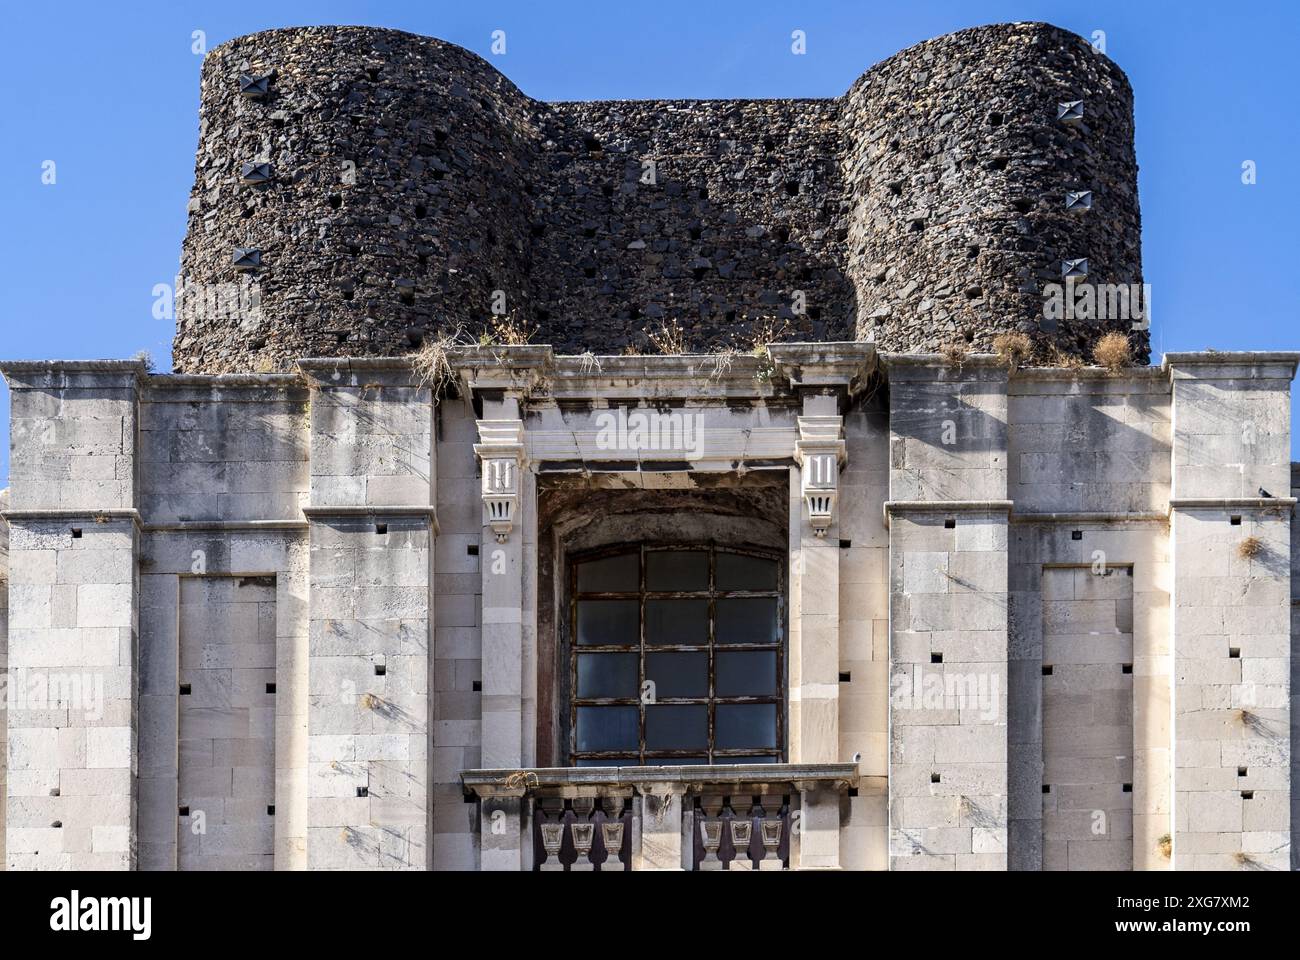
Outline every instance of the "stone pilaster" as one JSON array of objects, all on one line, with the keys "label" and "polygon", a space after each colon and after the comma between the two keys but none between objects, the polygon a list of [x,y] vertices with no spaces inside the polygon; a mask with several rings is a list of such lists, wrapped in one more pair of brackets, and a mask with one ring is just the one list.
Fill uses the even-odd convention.
[{"label": "stone pilaster", "polygon": [[137,685],[139,517],[137,511],[137,443],[140,381],[145,371],[140,362],[10,363],[3,368],[12,397],[12,498],[9,511],[11,564],[8,680],[15,703],[8,717],[7,863],[10,869],[126,870],[136,864]]},{"label": "stone pilaster", "polygon": [[960,369],[926,358],[888,358],[890,384],[891,501],[886,504],[890,527],[890,869],[1006,869],[1007,860],[1007,802],[1008,502],[1006,498],[1007,373],[988,358],[972,358]]},{"label": "stone pilaster", "polygon": [[412,382],[409,370],[387,361],[304,361],[301,368],[313,381],[311,412],[311,504],[308,508],[310,557],[308,695],[308,862],[310,869],[427,869],[429,865],[429,695],[433,538],[432,404],[429,388]]},{"label": "stone pilaster", "polygon": [[805,396],[795,453],[799,473],[792,476],[792,506],[790,528],[790,725],[789,758],[792,763],[836,762],[839,750],[839,545],[836,513],[839,473],[846,454],[837,396],[830,394]]},{"label": "stone pilaster", "polygon": [[[524,695],[523,618],[524,534],[521,517],[532,508],[523,494],[526,463],[519,399],[510,395],[500,400],[484,399],[484,418],[478,421],[479,443],[475,445],[482,478],[483,526],[480,553],[482,584],[482,764],[488,768],[515,769],[524,766],[523,711]],[[499,870],[520,870],[523,863],[522,815],[517,801],[481,811],[481,868]]]},{"label": "stone pilaster", "polygon": [[1290,498],[1290,384],[1300,355],[1292,353],[1168,354],[1164,364],[1172,379],[1174,460],[1171,517],[1173,565],[1173,869],[1290,869],[1291,713],[1290,521],[1295,501]]}]

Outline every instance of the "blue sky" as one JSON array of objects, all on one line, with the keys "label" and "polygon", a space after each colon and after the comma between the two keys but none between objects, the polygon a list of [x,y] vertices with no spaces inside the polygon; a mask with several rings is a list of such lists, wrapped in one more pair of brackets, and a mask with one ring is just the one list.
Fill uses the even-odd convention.
[{"label": "blue sky", "polygon": [[[1087,36],[1104,30],[1107,52],[1127,72],[1135,90],[1145,278],[1153,287],[1153,352],[1198,349],[1293,349],[1300,345],[1298,133],[1294,102],[1300,4],[1290,0],[1243,3],[1089,2],[770,2],[474,3],[392,2],[178,3],[174,2],[12,4],[0,16],[0,58],[7,70],[0,97],[0,250],[4,295],[0,300],[0,358],[126,357],[148,349],[160,370],[168,369],[172,323],[152,318],[154,285],[171,281],[177,268],[197,135],[199,56],[191,51],[200,30],[208,49],[234,36],[274,27],[319,23],[377,24],[444,38],[485,56],[528,94],[542,100],[628,98],[827,97],[840,95],[868,66],[916,42],[970,25],[1011,20],[1046,20]],[[790,34],[806,31],[807,55],[790,54]],[[506,30],[506,55],[491,56],[491,34]],[[1245,160],[1256,163],[1257,184],[1241,184]],[[0,487],[8,482],[8,444],[0,450]],[[54,160],[55,184],[42,184],[43,163]],[[8,393],[0,390],[0,421],[8,422]]]}]

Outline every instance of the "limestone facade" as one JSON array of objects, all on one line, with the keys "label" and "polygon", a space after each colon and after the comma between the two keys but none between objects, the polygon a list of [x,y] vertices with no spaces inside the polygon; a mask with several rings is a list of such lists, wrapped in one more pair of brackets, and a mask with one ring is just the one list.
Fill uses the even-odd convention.
[{"label": "limestone facade", "polygon": [[[780,344],[721,369],[710,355],[565,357],[544,346],[465,348],[449,356],[454,380],[436,394],[404,358],[303,359],[291,374],[149,375],[138,361],[3,363],[13,400],[6,647],[9,688],[4,841],[8,869],[832,869],[1290,869],[1293,827],[1293,505],[1289,394],[1297,353],[1170,354],[1159,368],[1009,369],[995,357],[878,353],[871,343]],[[575,591],[582,558],[668,545],[777,558],[779,738],[766,762],[735,754],[577,764]]]}]

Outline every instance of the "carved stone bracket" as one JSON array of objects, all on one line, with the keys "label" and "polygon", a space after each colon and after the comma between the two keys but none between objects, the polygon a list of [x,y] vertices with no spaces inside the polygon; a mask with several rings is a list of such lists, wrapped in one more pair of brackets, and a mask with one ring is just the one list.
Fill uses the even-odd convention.
[{"label": "carved stone bracket", "polygon": [[842,435],[842,416],[800,416],[798,420],[800,439],[796,442],[795,459],[801,468],[801,492],[815,536],[823,538],[835,519],[838,495],[838,482],[840,467],[846,460],[846,447]]},{"label": "carved stone bracket", "polygon": [[521,474],[526,462],[522,420],[479,420],[477,424],[480,442],[473,447],[482,467],[482,498],[487,512],[488,522],[495,534],[498,542],[506,542],[513,527],[520,498]]}]

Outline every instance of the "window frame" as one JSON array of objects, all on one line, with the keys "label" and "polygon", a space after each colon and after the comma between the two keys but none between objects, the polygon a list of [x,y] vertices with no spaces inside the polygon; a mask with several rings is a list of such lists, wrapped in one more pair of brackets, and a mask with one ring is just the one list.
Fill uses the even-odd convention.
[{"label": "window frame", "polygon": [[[576,767],[580,761],[609,761],[611,765],[673,765],[677,763],[729,763],[734,758],[766,758],[755,762],[785,762],[787,755],[788,700],[786,606],[786,555],[773,550],[703,542],[658,542],[600,548],[567,557],[568,611],[567,764]],[[641,694],[645,680],[647,653],[706,652],[708,689],[703,697],[660,697],[649,704]],[[646,606],[648,600],[707,598],[707,638],[704,644],[648,644],[646,640]],[[705,749],[646,749],[646,706],[668,704],[707,705],[707,744]],[[577,739],[578,708],[588,706],[636,706],[638,713],[638,739],[635,750],[578,751]],[[638,605],[638,634],[636,644],[579,644],[578,639],[578,603],[583,600],[636,600]],[[776,603],[775,640],[769,643],[717,643],[717,600],[735,598],[774,598]],[[716,748],[716,717],[719,704],[773,704],[775,708],[775,746],[771,748]],[[772,695],[718,696],[716,692],[718,652],[774,651],[776,688]],[[578,697],[578,656],[588,654],[637,653],[637,689],[632,697]],[[708,580],[706,590],[663,591],[647,589],[648,556],[653,553],[685,551],[708,554]],[[630,554],[638,556],[638,589],[634,591],[578,591],[579,565]],[[777,575],[774,589],[718,590],[717,571],[719,554],[748,556],[774,562]]]}]

